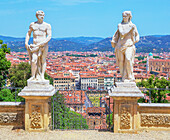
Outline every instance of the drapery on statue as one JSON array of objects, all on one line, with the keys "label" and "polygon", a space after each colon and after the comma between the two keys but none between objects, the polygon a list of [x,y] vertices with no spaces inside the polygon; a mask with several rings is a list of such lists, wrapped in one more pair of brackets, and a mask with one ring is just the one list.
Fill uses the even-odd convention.
[{"label": "drapery on statue", "polygon": [[[29,58],[31,66],[31,71],[32,77],[28,80],[34,80],[43,81],[44,79],[44,75],[46,68],[46,58],[48,51],[48,42],[50,41],[51,37],[51,25],[44,22],[43,20],[45,15],[43,11],[40,10],[36,12],[36,16],[38,20],[39,21],[33,22],[31,23],[29,27],[28,33],[26,34],[25,45],[26,48],[28,52],[29,56]],[[29,40],[33,31],[33,44],[28,45]]]},{"label": "drapery on statue", "polygon": [[118,28],[116,32],[113,36],[111,43],[112,47],[115,48],[116,62],[119,67],[122,78],[122,81],[134,81],[135,79],[133,72],[133,67],[135,55],[136,48],[135,47],[135,42],[136,44],[139,40],[139,35],[136,26],[131,21],[132,16],[131,11],[125,11],[122,13],[123,19],[122,21],[119,25],[118,23]]}]

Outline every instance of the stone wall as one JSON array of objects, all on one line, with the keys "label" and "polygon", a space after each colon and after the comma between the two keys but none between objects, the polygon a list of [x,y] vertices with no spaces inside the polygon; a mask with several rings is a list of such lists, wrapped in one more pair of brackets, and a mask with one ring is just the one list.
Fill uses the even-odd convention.
[{"label": "stone wall", "polygon": [[0,102],[0,125],[10,125],[15,127],[13,128],[24,128],[25,112],[25,104],[21,102]]},{"label": "stone wall", "polygon": [[144,103],[138,103],[138,129],[140,130],[144,129],[155,130],[170,130],[170,104],[162,103],[150,103],[152,104]]}]

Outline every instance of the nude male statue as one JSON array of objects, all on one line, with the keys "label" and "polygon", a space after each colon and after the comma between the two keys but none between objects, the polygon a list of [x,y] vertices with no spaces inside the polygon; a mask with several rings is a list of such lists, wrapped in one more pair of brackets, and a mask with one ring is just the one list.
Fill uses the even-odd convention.
[{"label": "nude male statue", "polygon": [[[48,42],[50,41],[51,37],[51,25],[43,21],[45,15],[43,11],[40,10],[36,12],[36,16],[38,20],[39,21],[33,22],[31,23],[29,27],[28,33],[26,34],[25,45],[26,48],[28,52],[31,66],[31,71],[32,77],[28,80],[34,80],[43,81],[44,79],[44,75],[46,68],[46,58],[48,51]],[[33,44],[28,44],[32,31],[33,33]]]},{"label": "nude male statue", "polygon": [[113,48],[114,47],[115,49],[116,61],[119,67],[122,78],[122,81],[133,81],[135,80],[133,72],[133,67],[135,55],[136,48],[135,47],[135,42],[136,44],[139,40],[139,35],[136,26],[131,21],[132,16],[131,11],[124,11],[122,15],[123,17],[122,23],[118,24],[118,28],[115,34],[114,33],[111,43]]}]

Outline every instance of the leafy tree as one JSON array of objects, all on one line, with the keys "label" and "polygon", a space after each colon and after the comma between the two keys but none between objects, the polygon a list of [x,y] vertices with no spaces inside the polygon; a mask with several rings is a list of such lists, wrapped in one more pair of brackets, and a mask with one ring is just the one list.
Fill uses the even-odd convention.
[{"label": "leafy tree", "polygon": [[3,42],[1,39],[0,41],[1,46],[0,51],[0,87],[3,87],[5,85],[7,78],[7,74],[8,76],[9,71],[8,71],[11,65],[11,62],[7,60],[6,55],[8,53],[10,53],[10,49],[6,47],[8,46],[6,44],[2,44]]},{"label": "leafy tree", "polygon": [[27,81],[31,76],[31,67],[29,63],[21,62],[23,63],[18,64],[14,64],[10,69],[9,77],[10,81],[12,87],[19,87],[23,88],[27,85]]},{"label": "leafy tree", "polygon": [[158,56],[153,56],[153,58],[159,58],[160,60],[160,57]]},{"label": "leafy tree", "polygon": [[[19,96],[16,96],[15,98],[15,94],[18,95],[19,91],[27,85],[27,81],[31,76],[31,67],[29,63],[21,62],[23,63],[15,64],[10,68],[9,73],[9,77],[11,85],[11,87],[13,87],[18,88],[18,89],[11,89],[11,91],[5,92],[4,93],[4,90],[2,95],[9,97],[7,98],[0,98],[0,100],[7,101],[16,101],[14,100],[18,101],[23,102],[24,100],[25,99]],[[46,79],[50,80],[50,84],[51,83],[53,79],[48,75],[45,72],[45,79]],[[21,88],[20,90],[19,88]]]},{"label": "leafy tree", "polygon": [[0,101],[7,102],[16,102],[14,101],[19,102],[24,102],[25,100],[25,99],[19,96],[17,96],[17,93],[19,93],[21,89],[14,89],[16,90],[12,89],[3,88],[0,92]]},{"label": "leafy tree", "polygon": [[[77,113],[73,111],[70,111],[69,108],[66,107],[65,102],[64,96],[63,94],[59,94],[58,90],[57,92],[52,98],[52,100],[54,100],[54,123],[53,121],[54,125],[54,128],[57,129],[88,129],[88,124],[87,126],[86,121],[81,114]],[[52,111],[52,117],[53,115],[53,109]],[[53,107],[53,102],[52,103],[52,109]]]},{"label": "leafy tree", "polygon": [[[15,64],[10,68],[9,78],[11,83],[12,88],[13,87],[18,87],[23,88],[27,85],[27,81],[31,76],[31,65],[29,63],[21,62],[23,63]],[[52,83],[53,85],[53,80],[46,72],[45,74],[45,79],[49,80],[51,85]]]},{"label": "leafy tree", "polygon": [[107,125],[109,125],[109,116],[110,116],[110,125],[112,128],[113,124],[113,113],[112,113],[109,115],[108,114],[106,119]]},{"label": "leafy tree", "polygon": [[139,62],[139,64],[148,62],[146,61],[141,61],[143,62]]},{"label": "leafy tree", "polygon": [[88,129],[88,126],[86,122],[86,118],[85,120],[82,115],[78,113],[73,111],[69,111],[68,114],[69,118],[68,119],[68,127],[66,128],[77,129]]},{"label": "leafy tree", "polygon": [[15,95],[12,94],[11,91],[12,90],[6,89],[5,88],[1,90],[0,93],[0,101],[15,101]]},{"label": "leafy tree", "polygon": [[53,85],[53,78],[52,78],[45,72],[44,78],[50,81],[50,84]]},{"label": "leafy tree", "polygon": [[[168,92],[168,90],[166,90],[167,87],[170,88],[170,81],[165,79],[166,78],[160,78],[156,77],[156,79],[153,74],[147,81],[144,81],[137,83],[137,86],[141,87],[141,86],[146,88],[149,89],[145,92],[148,97],[149,95],[149,91],[150,89],[151,98],[151,102],[154,103],[167,103],[168,101],[166,99],[166,95]],[[145,101],[141,99],[138,101],[142,102]],[[158,88],[160,89],[157,89]]]}]

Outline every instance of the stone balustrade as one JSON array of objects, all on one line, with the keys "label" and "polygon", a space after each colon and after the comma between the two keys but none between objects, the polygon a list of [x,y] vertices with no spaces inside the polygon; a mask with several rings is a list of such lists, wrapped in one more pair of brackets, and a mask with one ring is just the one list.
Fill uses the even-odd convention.
[{"label": "stone balustrade", "polygon": [[15,127],[16,128],[24,128],[25,112],[25,103],[23,102],[0,102],[0,125],[10,125]]},{"label": "stone balustrade", "polygon": [[146,103],[138,103],[138,115],[137,113],[138,119],[138,129],[141,130],[145,129],[154,130],[170,130],[170,104],[166,103],[150,103],[152,104]]}]

